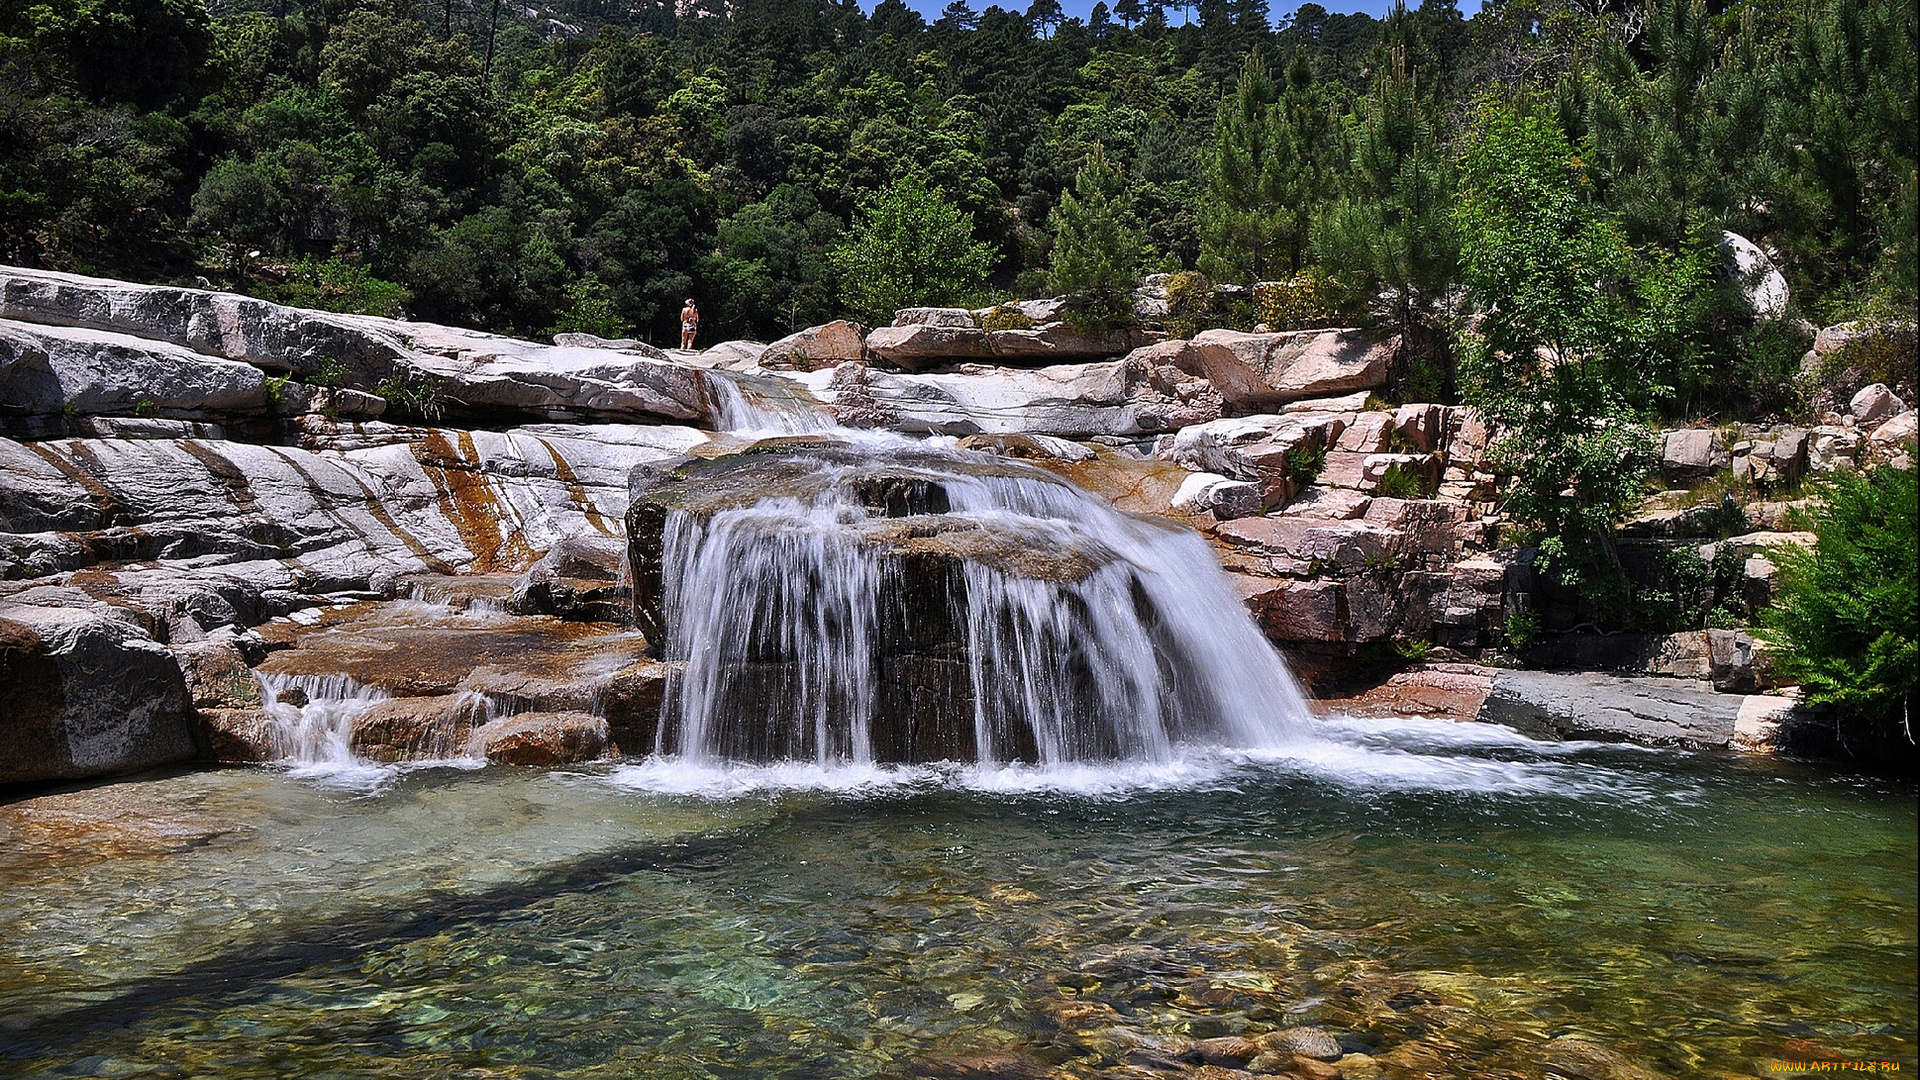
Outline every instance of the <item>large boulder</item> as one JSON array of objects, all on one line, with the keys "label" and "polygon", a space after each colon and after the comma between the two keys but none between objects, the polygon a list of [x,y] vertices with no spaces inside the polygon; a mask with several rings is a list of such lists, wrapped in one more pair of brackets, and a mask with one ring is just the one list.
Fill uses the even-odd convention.
[{"label": "large boulder", "polygon": [[1683,484],[1700,481],[1732,465],[1732,455],[1718,430],[1701,428],[1669,431],[1664,437],[1661,465],[1662,475],[1669,484]]},{"label": "large boulder", "polygon": [[[875,358],[910,371],[924,371],[974,361],[991,361],[1016,366],[1093,360],[1124,355],[1158,337],[1133,328],[1101,332],[1082,332],[1060,321],[1041,323],[1031,328],[988,331],[972,325],[971,314],[955,308],[970,320],[961,325],[958,315],[935,322],[899,323],[874,330],[866,336],[865,347]],[[923,311],[910,310],[901,314],[932,318]]]},{"label": "large boulder", "polygon": [[1788,284],[1783,274],[1764,251],[1751,241],[1737,233],[1723,231],[1719,243],[1728,276],[1739,286],[1755,316],[1764,319],[1776,319],[1786,314],[1790,300]]},{"label": "large boulder", "polygon": [[431,415],[528,416],[540,419],[712,421],[713,398],[704,375],[696,369],[630,350],[540,344],[471,330],[368,316],[317,312],[215,291],[151,286],[35,270],[0,268],[0,319],[121,334],[308,379],[323,375],[349,389],[370,390],[383,385],[404,388],[418,409]]},{"label": "large boulder", "polygon": [[181,346],[116,333],[68,327],[42,326],[0,320],[0,413],[51,414],[133,414],[175,417],[263,412],[267,404],[265,375],[253,365],[203,355]]},{"label": "large boulder", "polygon": [[771,369],[793,369],[803,371],[833,367],[843,362],[863,360],[866,354],[865,340],[866,330],[860,324],[844,320],[837,320],[826,324],[809,328],[779,339],[768,345],[758,358],[759,366]]},{"label": "large boulder", "polygon": [[521,714],[492,721],[473,730],[471,740],[477,750],[489,763],[525,766],[548,766],[589,761],[603,756],[609,748],[608,725],[604,718],[580,712]]},{"label": "large boulder", "polygon": [[1698,748],[1725,748],[1734,742],[1737,722],[1746,699],[1740,694],[1722,694],[1695,680],[1634,677],[1594,673],[1563,673],[1539,671],[1504,671],[1496,675],[1479,719],[1563,738],[1579,738]]},{"label": "large boulder", "polygon": [[1329,329],[1256,334],[1230,330],[1207,330],[1192,339],[1197,346],[1219,346],[1202,349],[1194,354],[1201,371],[1230,406],[1242,411],[1382,386],[1386,383],[1393,345],[1352,329]]},{"label": "large boulder", "polygon": [[968,360],[983,361],[991,360],[995,357],[985,331],[975,327],[911,323],[874,329],[867,335],[865,346],[874,356],[909,371],[916,371],[947,366]]},{"label": "large boulder", "polygon": [[181,670],[170,653],[128,620],[115,617],[104,605],[85,607],[44,607],[0,602],[0,784],[75,779],[137,771],[190,759],[196,754],[189,696]]}]

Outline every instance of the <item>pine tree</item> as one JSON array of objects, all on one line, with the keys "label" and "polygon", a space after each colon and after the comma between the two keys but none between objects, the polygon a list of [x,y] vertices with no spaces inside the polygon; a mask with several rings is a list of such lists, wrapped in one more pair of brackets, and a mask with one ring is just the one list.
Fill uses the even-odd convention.
[{"label": "pine tree", "polygon": [[1312,250],[1319,264],[1345,288],[1353,305],[1394,328],[1412,354],[1426,354],[1434,343],[1424,320],[1454,279],[1458,251],[1449,210],[1452,194],[1451,175],[1438,142],[1428,104],[1422,101],[1413,73],[1407,67],[1404,47],[1396,47],[1389,70],[1378,77],[1362,113],[1346,195],[1313,222]]},{"label": "pine tree", "polygon": [[1139,269],[1146,242],[1133,218],[1121,172],[1109,163],[1102,146],[1096,145],[1091,156],[1075,175],[1073,192],[1064,193],[1052,217],[1056,239],[1051,253],[1050,286],[1055,292],[1071,296],[1083,320],[1106,326],[1125,321],[1130,310],[1130,293],[1138,278]]},{"label": "pine tree", "polygon": [[1248,282],[1259,279],[1270,270],[1286,239],[1288,209],[1284,203],[1287,172],[1293,161],[1283,117],[1277,107],[1280,92],[1257,51],[1249,55],[1234,92],[1222,101],[1218,110],[1205,198],[1200,210],[1202,243],[1200,269],[1218,280]]}]

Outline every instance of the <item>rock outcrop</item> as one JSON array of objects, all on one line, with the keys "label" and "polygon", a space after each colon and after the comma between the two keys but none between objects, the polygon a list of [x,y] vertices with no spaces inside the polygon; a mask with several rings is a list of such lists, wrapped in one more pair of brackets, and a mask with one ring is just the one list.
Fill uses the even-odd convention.
[{"label": "rock outcrop", "polygon": [[[421,410],[442,416],[547,420],[711,421],[712,401],[706,378],[698,370],[662,359],[650,348],[609,349],[605,344],[545,345],[469,330],[373,317],[308,311],[228,293],[132,284],[43,271],[0,269],[0,412],[88,411],[148,385],[146,398],[157,416],[265,410],[269,394],[253,382],[262,372],[281,373],[306,384],[321,379],[358,392],[387,387],[416,399]],[[202,389],[215,392],[190,409],[183,402]]]}]

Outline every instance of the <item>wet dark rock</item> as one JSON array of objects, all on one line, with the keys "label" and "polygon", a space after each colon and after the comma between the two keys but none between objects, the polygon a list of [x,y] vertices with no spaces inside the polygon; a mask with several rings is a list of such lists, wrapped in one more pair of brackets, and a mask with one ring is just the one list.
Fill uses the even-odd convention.
[{"label": "wet dark rock", "polygon": [[[710,460],[689,460],[674,469],[639,469],[633,478],[628,528],[635,623],[657,648],[673,635],[665,594],[666,533],[676,514],[699,521],[779,495],[808,504],[836,492],[856,509],[843,535],[878,558],[881,586],[871,642],[875,700],[871,736],[874,752],[883,761],[927,761],[976,757],[973,692],[963,603],[969,566],[989,568],[1012,578],[1056,584],[1077,583],[1116,557],[1094,541],[1064,547],[1056,537],[1031,535],[1003,524],[989,529],[976,519],[948,513],[953,471],[1058,484],[1052,476],[1012,461],[988,459],[964,463],[902,450],[878,462],[836,441],[797,437],[763,441],[739,453]],[[791,710],[813,678],[798,644],[767,631],[741,643],[741,659],[725,672],[721,715],[768,716]],[[749,761],[812,756],[811,747],[792,743],[812,733],[769,721],[731,731],[725,755]],[[996,733],[996,748],[1028,759],[1035,753],[1031,733],[1022,728]],[[792,580],[793,599],[766,601],[810,605],[806,597],[829,583]],[[666,749],[679,749],[670,730]]]}]

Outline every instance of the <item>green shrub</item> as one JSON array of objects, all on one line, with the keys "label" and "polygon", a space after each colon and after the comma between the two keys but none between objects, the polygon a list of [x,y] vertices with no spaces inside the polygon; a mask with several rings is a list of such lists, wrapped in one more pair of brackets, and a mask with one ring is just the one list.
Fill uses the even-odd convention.
[{"label": "green shrub", "polygon": [[1506,619],[1504,636],[1509,647],[1517,651],[1523,651],[1537,641],[1542,629],[1542,623],[1537,613],[1530,610],[1512,612]]},{"label": "green shrub", "polygon": [[1837,472],[1827,484],[1810,523],[1818,541],[1812,549],[1779,549],[1769,555],[1780,570],[1775,605],[1765,618],[1766,634],[1775,645],[1775,670],[1804,687],[1809,701],[1833,709],[1839,743],[1856,753],[1876,747],[1898,750],[1907,769],[1913,765],[1912,705],[1920,654],[1916,641],[1917,597],[1920,593],[1920,518],[1915,471],[1882,466],[1863,478]]},{"label": "green shrub", "polygon": [[1306,269],[1285,281],[1259,283],[1255,288],[1254,297],[1258,319],[1272,330],[1310,329],[1334,325],[1338,321],[1330,281],[1315,269]]},{"label": "green shrub", "polygon": [[1191,338],[1202,330],[1213,327],[1214,288],[1212,283],[1203,273],[1188,271],[1171,275],[1166,284],[1166,296],[1168,311],[1165,321],[1168,332],[1176,338]]},{"label": "green shrub", "polygon": [[1324,447],[1309,448],[1296,446],[1286,451],[1284,458],[1286,477],[1302,484],[1311,484],[1325,468],[1326,452]]},{"label": "green shrub", "polygon": [[396,373],[376,386],[375,392],[401,411],[436,421],[442,413],[441,393],[443,388],[440,379],[424,374],[411,377]]},{"label": "green shrub", "polygon": [[1011,305],[1000,304],[989,311],[979,320],[983,329],[989,331],[1019,330],[1032,329],[1035,324],[1033,319]]},{"label": "green shrub", "polygon": [[347,366],[337,359],[323,357],[315,370],[307,375],[304,380],[311,386],[333,389],[339,389],[347,373]]},{"label": "green shrub", "polygon": [[1404,469],[1397,463],[1388,466],[1378,482],[1375,494],[1384,497],[1404,499],[1425,499],[1429,494],[1425,480],[1418,472]]},{"label": "green shrub", "polygon": [[373,276],[364,266],[336,257],[320,262],[306,260],[292,267],[284,281],[263,290],[266,298],[285,305],[319,310],[397,318],[404,317],[406,304],[413,300],[410,291],[399,284]]}]

